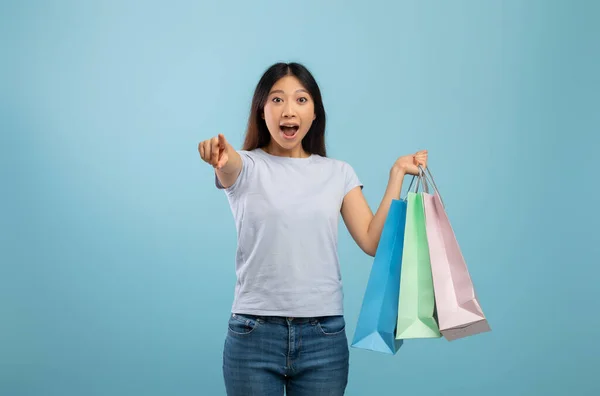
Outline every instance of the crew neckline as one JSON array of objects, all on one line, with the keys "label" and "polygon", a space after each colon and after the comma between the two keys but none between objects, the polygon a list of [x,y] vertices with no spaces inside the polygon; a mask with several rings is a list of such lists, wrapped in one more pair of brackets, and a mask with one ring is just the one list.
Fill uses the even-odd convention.
[{"label": "crew neckline", "polygon": [[314,154],[310,153],[308,157],[291,157],[274,155],[267,152],[262,148],[257,148],[257,151],[259,151],[266,156],[270,158],[271,158],[284,161],[309,161],[313,159],[314,158]]}]

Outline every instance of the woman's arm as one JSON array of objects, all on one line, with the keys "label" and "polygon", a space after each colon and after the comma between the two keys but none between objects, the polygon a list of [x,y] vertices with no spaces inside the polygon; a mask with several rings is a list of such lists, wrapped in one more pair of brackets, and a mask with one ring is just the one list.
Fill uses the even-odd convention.
[{"label": "woman's arm", "polygon": [[223,187],[227,188],[235,183],[242,169],[242,161],[240,156],[232,146],[227,141],[223,134],[219,135],[199,143],[198,150],[202,159],[214,167],[216,175]]},{"label": "woman's arm", "polygon": [[216,166],[215,171],[218,178],[223,187],[227,188],[233,185],[236,181],[241,171],[242,167],[242,160],[240,156],[233,147],[229,146],[228,153],[228,159],[226,163],[220,168]]},{"label": "woman's arm", "polygon": [[387,215],[393,199],[399,199],[401,192],[404,178],[406,174],[410,174],[414,175],[418,174],[418,165],[427,166],[427,151],[421,151],[414,155],[406,156],[399,158],[391,169],[387,187],[381,202],[375,214],[373,214],[366,200],[360,187],[356,187],[347,194],[343,200],[341,212],[344,221],[349,232],[359,247],[367,254],[374,257],[379,243],[380,238]]},{"label": "woman's arm", "polygon": [[341,212],[344,221],[349,232],[359,247],[367,254],[374,257],[375,255],[381,234],[391,203],[392,199],[399,199],[405,173],[401,170],[395,168],[391,171],[387,187],[382,200],[375,214],[373,214],[360,187],[356,187],[347,194],[343,202]]}]

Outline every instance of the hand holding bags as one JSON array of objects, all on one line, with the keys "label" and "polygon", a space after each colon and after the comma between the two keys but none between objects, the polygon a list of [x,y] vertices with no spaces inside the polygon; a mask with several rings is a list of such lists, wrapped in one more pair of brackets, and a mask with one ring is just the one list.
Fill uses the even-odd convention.
[{"label": "hand holding bags", "polygon": [[366,289],[352,345],[354,347],[391,354],[395,354],[402,344],[402,340],[395,340],[395,330],[397,314],[401,264],[406,214],[406,201],[392,200],[382,232]]},{"label": "hand holding bags", "polygon": [[[405,338],[438,338],[443,335],[448,341],[491,330],[478,301],[466,264],[444,208],[442,200],[428,168],[427,172],[435,193],[430,195],[425,171],[420,167],[415,191],[409,186],[406,200],[393,200],[385,223],[365,294],[353,343],[354,347],[395,354]],[[417,192],[422,182],[423,192]]]},{"label": "hand holding bags", "polygon": [[[442,334],[449,341],[491,330],[477,298],[467,266],[443,205],[441,198],[429,169],[427,170],[434,189],[434,194],[423,193],[423,200],[425,213],[428,247],[433,278],[439,325]],[[422,177],[425,178],[425,174],[421,167]]]}]

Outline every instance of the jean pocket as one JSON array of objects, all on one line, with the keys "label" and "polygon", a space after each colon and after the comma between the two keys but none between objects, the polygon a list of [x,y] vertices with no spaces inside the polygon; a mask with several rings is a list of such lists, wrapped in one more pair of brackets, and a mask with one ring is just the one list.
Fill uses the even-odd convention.
[{"label": "jean pocket", "polygon": [[260,322],[258,318],[248,315],[232,314],[229,319],[228,324],[228,330],[232,333],[236,335],[247,335],[252,333],[259,326]]},{"label": "jean pocket", "polygon": [[328,336],[344,334],[346,325],[345,320],[343,316],[330,316],[318,318],[317,322],[317,326],[321,333]]}]

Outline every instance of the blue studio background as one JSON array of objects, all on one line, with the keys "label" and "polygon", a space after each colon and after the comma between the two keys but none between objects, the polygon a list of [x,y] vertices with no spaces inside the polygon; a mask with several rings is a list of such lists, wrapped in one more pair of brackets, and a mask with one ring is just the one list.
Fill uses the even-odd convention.
[{"label": "blue studio background", "polygon": [[[389,168],[398,156],[427,148],[431,166],[493,332],[450,343],[442,339],[408,341],[395,357],[352,348],[348,395],[562,395],[599,394],[598,289],[599,223],[596,151],[599,131],[600,5],[592,1],[295,1],[226,2],[4,1],[0,7],[0,179],[0,396],[224,395],[221,354],[234,287],[235,228],[225,195],[214,188],[212,169],[198,158],[197,143],[222,132],[238,149],[242,143],[252,92],[263,70],[276,61],[302,61],[312,70],[321,86],[328,115],[327,142],[330,156],[350,162],[363,182],[368,201],[375,211],[385,189]],[[362,253],[341,223],[339,251],[343,270],[348,337],[352,338],[372,259]]]}]

